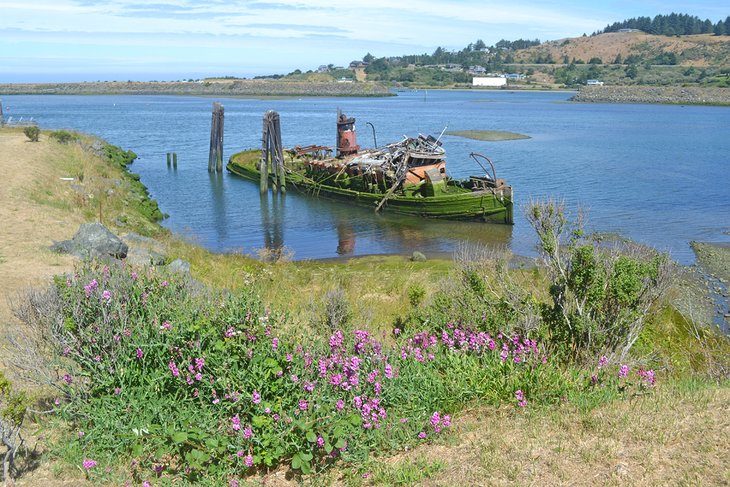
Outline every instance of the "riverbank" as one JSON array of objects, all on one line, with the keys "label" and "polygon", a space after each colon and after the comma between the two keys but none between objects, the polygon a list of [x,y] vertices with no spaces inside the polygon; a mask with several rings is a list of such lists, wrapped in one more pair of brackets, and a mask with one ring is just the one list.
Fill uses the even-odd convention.
[{"label": "riverbank", "polygon": [[117,82],[45,83],[30,83],[0,84],[0,95],[171,95],[243,97],[282,96],[362,97],[374,97],[391,96],[389,89],[383,85],[375,83],[299,82],[268,80],[214,80],[216,81],[184,82]]},{"label": "riverbank", "polygon": [[[260,296],[263,307],[253,314],[252,329],[261,335],[257,346],[271,354],[288,339],[307,347],[316,338],[329,337],[335,328],[364,329],[387,347],[396,343],[394,326],[407,335],[427,326],[438,326],[451,309],[466,308],[479,317],[465,322],[488,328],[507,325],[492,321],[502,315],[485,313],[503,283],[514,292],[530,290],[538,300],[546,297],[538,269],[515,272],[509,281],[498,281],[494,263],[500,256],[467,249],[455,258],[412,262],[406,258],[375,256],[339,262],[261,262],[239,255],[218,255],[168,236],[157,224],[143,219],[134,202],[138,200],[121,169],[100,156],[92,139],[64,145],[42,133],[40,143],[28,142],[20,130],[0,130],[0,162],[6,181],[0,196],[1,222],[0,279],[4,296],[30,285],[41,287],[74,268],[75,259],[46,250],[52,242],[69,238],[81,223],[99,219],[99,195],[104,195],[102,220],[115,234],[133,231],[151,234],[164,248],[168,261],[179,257],[190,262],[192,278],[215,289]],[[681,321],[655,316],[648,334],[641,337],[642,357],[631,358],[632,375],[641,365],[645,351],[660,378],[657,387],[624,396],[593,388],[565,372],[573,394],[554,403],[543,402],[534,390],[528,390],[529,404],[523,408],[515,405],[510,383],[503,404],[495,406],[488,393],[455,407],[449,431],[437,436],[430,424],[426,441],[408,434],[405,449],[393,450],[379,444],[367,458],[338,463],[328,471],[301,478],[299,470],[285,466],[244,471],[250,481],[275,485],[296,485],[299,481],[351,485],[478,484],[488,477],[494,484],[629,483],[645,485],[691,483],[721,484],[730,480],[724,439],[730,430],[727,414],[730,389],[704,376],[701,351],[678,327]],[[179,442],[182,432],[175,432],[171,445],[152,465],[146,455],[128,471],[137,454],[104,458],[88,455],[98,437],[87,427],[55,424],[27,444],[47,453],[43,457],[20,455],[18,465],[24,469],[17,485],[82,485],[94,480],[119,485],[125,480],[175,483],[186,475],[171,456],[194,440]],[[170,328],[153,320],[167,315],[142,320],[151,330],[150,340],[198,330],[218,330],[217,311],[183,322],[183,304],[169,313]],[[251,407],[247,396],[238,406],[220,397],[227,410],[226,423],[206,423],[191,415],[192,423],[216,431],[215,439],[229,438],[234,407]],[[162,281],[162,269],[138,275],[159,285],[150,288],[150,306],[160,306],[159,294],[178,290],[178,281]],[[434,410],[420,411],[425,390],[432,401],[437,390],[450,402],[453,395],[449,389],[416,389],[410,413],[431,416]],[[131,349],[130,367],[167,348],[141,342]],[[266,432],[273,422],[262,415],[254,419],[253,441],[273,441],[281,435]],[[433,362],[434,379],[460,376],[454,370],[437,368],[464,364],[468,354],[453,353],[453,363]],[[0,309],[3,336],[19,327],[6,306]],[[469,391],[494,377],[477,367]],[[169,379],[168,358],[154,362],[167,371],[150,382],[164,385]],[[399,401],[406,389],[390,389],[384,400],[387,407]],[[228,348],[236,339],[234,334],[202,343]],[[211,350],[201,367],[204,374],[221,363]],[[110,424],[138,428],[146,426],[130,425],[127,407],[122,419],[108,417]],[[181,399],[178,406],[212,407],[202,400]],[[82,471],[81,463],[68,460],[88,458],[100,464]],[[271,358],[256,369],[273,376]],[[46,416],[28,428],[50,427]],[[281,349],[273,365],[289,363]],[[197,447],[213,451],[211,436]],[[580,375],[589,370],[575,365],[566,370]],[[282,343],[265,336],[263,322]],[[104,404],[114,402],[113,390],[102,397]],[[131,325],[130,335],[137,340],[139,328]],[[122,294],[114,292],[110,301],[115,306]],[[265,404],[273,390],[261,390]],[[678,363],[692,362],[684,373]],[[247,423],[241,415],[241,438]],[[382,370],[378,377],[387,386],[385,374]],[[242,348],[229,356],[244,356]],[[164,411],[171,418],[177,407]],[[349,415],[343,427],[352,428]],[[103,429],[98,421],[87,426]],[[509,309],[511,301],[497,301]],[[229,451],[220,459],[231,460]],[[415,427],[403,422],[399,428]]]},{"label": "riverbank", "polygon": [[719,88],[673,87],[625,86],[585,86],[580,88],[578,93],[569,100],[584,103],[616,103],[639,104],[668,104],[691,105],[709,105],[730,106],[730,89]]}]

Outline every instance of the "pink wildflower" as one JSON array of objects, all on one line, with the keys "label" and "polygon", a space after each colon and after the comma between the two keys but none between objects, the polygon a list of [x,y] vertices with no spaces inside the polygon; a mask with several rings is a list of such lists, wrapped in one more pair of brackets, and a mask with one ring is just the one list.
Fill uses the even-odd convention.
[{"label": "pink wildflower", "polygon": [[136,357],[137,359],[141,359],[143,357],[144,353],[142,349],[141,348],[137,348],[136,351]]},{"label": "pink wildflower", "polygon": [[172,376],[175,377],[180,377],[180,372],[177,368],[177,366],[174,361],[170,360],[170,363],[166,365],[170,368],[170,372],[172,372]]},{"label": "pink wildflower", "polygon": [[316,442],[317,447],[319,448],[323,448],[325,443],[324,439],[322,436],[318,436]]},{"label": "pink wildflower", "polygon": [[243,434],[245,439],[251,439],[253,435],[251,426],[249,426],[247,425],[244,429]]},{"label": "pink wildflower", "polygon": [[230,487],[239,487],[239,484],[237,480],[235,479],[231,479],[230,482]]},{"label": "pink wildflower", "polygon": [[252,394],[252,400],[253,404],[259,404],[261,401],[261,397],[258,391],[256,390],[254,390]]},{"label": "pink wildflower", "polygon": [[618,374],[619,378],[623,379],[627,377],[629,372],[629,368],[628,365],[622,365],[620,368],[619,372]]},{"label": "pink wildflower", "polygon": [[138,276],[138,274],[137,273],[133,271],[131,274],[132,281],[137,280]]},{"label": "pink wildflower", "polygon": [[418,438],[421,439],[425,439],[427,436],[427,434],[423,431],[422,431],[418,433]]},{"label": "pink wildflower", "polygon": [[254,465],[253,457],[251,455],[247,455],[244,459],[244,462],[245,466],[250,468],[251,467]]},{"label": "pink wildflower", "polygon": [[442,421],[442,423],[444,427],[449,428],[451,425],[451,417],[448,415],[444,415]]},{"label": "pink wildflower", "polygon": [[67,374],[65,374],[62,379],[65,383],[70,385],[73,381],[73,377],[71,375]]},{"label": "pink wildflower", "polygon": [[172,327],[171,323],[168,321],[164,321],[161,326],[161,329],[166,330],[170,330]]},{"label": "pink wildflower", "polygon": [[169,286],[169,282],[166,280],[165,280],[161,283],[162,287],[167,287]]},{"label": "pink wildflower", "polygon": [[91,459],[84,459],[82,464],[85,469],[89,469],[94,468],[97,464],[97,462],[95,460]]},{"label": "pink wildflower", "polygon": [[344,405],[345,405],[344,401],[341,399],[337,401],[335,406],[337,410],[341,410],[344,409]]},{"label": "pink wildflower", "polygon": [[299,400],[299,409],[303,411],[309,410],[308,409],[308,401],[303,399]]},{"label": "pink wildflower", "polygon": [[604,355],[600,357],[598,363],[598,368],[602,368],[606,366],[608,363],[608,357]]},{"label": "pink wildflower", "polygon": [[237,413],[235,416],[231,417],[232,429],[236,431],[239,431],[241,426],[240,425],[240,419]]},{"label": "pink wildflower", "polygon": [[279,345],[279,341],[278,338],[274,337],[272,340],[272,350],[277,350]]},{"label": "pink wildflower", "polygon": [[108,304],[111,300],[111,292],[108,290],[104,290],[102,294],[102,299],[104,299]]}]

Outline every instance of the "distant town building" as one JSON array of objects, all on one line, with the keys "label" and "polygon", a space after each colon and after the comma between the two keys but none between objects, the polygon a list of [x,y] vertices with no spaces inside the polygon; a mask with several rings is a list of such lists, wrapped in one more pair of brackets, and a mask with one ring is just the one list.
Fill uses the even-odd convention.
[{"label": "distant town building", "polygon": [[507,79],[503,77],[473,77],[473,86],[479,86],[496,87],[505,86],[507,83]]},{"label": "distant town building", "polygon": [[485,68],[482,66],[470,66],[469,68],[469,72],[473,74],[482,74],[486,73],[486,68]]},{"label": "distant town building", "polygon": [[353,79],[348,77],[342,77],[337,80],[338,83],[353,83]]},{"label": "distant town building", "polygon": [[591,86],[603,86],[605,82],[594,79],[590,79],[586,81],[586,85]]},{"label": "distant town building", "polygon": [[618,32],[621,33],[626,33],[639,32],[643,32],[639,29],[626,28],[622,29],[619,29]]},{"label": "distant town building", "polygon": [[361,69],[365,68],[370,65],[369,64],[368,62],[360,61],[355,60],[357,61],[352,61],[349,65],[350,70],[351,69]]},{"label": "distant town building", "polygon": [[520,80],[525,78],[525,75],[520,73],[510,73],[505,75],[505,78],[511,80]]}]

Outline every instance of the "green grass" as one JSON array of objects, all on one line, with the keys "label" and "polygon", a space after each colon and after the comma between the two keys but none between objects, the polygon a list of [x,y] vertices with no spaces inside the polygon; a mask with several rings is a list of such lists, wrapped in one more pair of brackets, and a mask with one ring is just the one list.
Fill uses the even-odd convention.
[{"label": "green grass", "polygon": [[530,137],[526,135],[511,132],[488,130],[466,130],[462,131],[449,131],[445,132],[445,135],[457,136],[476,140],[487,141],[499,141],[514,140],[529,139]]}]

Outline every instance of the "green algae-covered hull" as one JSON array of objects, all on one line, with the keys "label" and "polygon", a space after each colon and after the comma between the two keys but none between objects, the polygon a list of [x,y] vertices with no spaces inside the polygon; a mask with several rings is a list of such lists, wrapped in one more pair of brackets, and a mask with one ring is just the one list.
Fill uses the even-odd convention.
[{"label": "green algae-covered hull", "polygon": [[[383,207],[384,211],[394,212],[432,218],[484,221],[513,224],[513,205],[511,188],[507,186],[501,188],[473,191],[454,184],[449,184],[446,191],[433,196],[409,195],[396,192],[388,197]],[[300,172],[291,170],[286,173],[286,186],[317,196],[351,202],[358,205],[375,209],[384,198],[386,194],[360,191],[315,181]],[[243,178],[258,182],[261,176],[258,165],[260,151],[247,151],[232,155],[226,168],[232,173]]]}]

